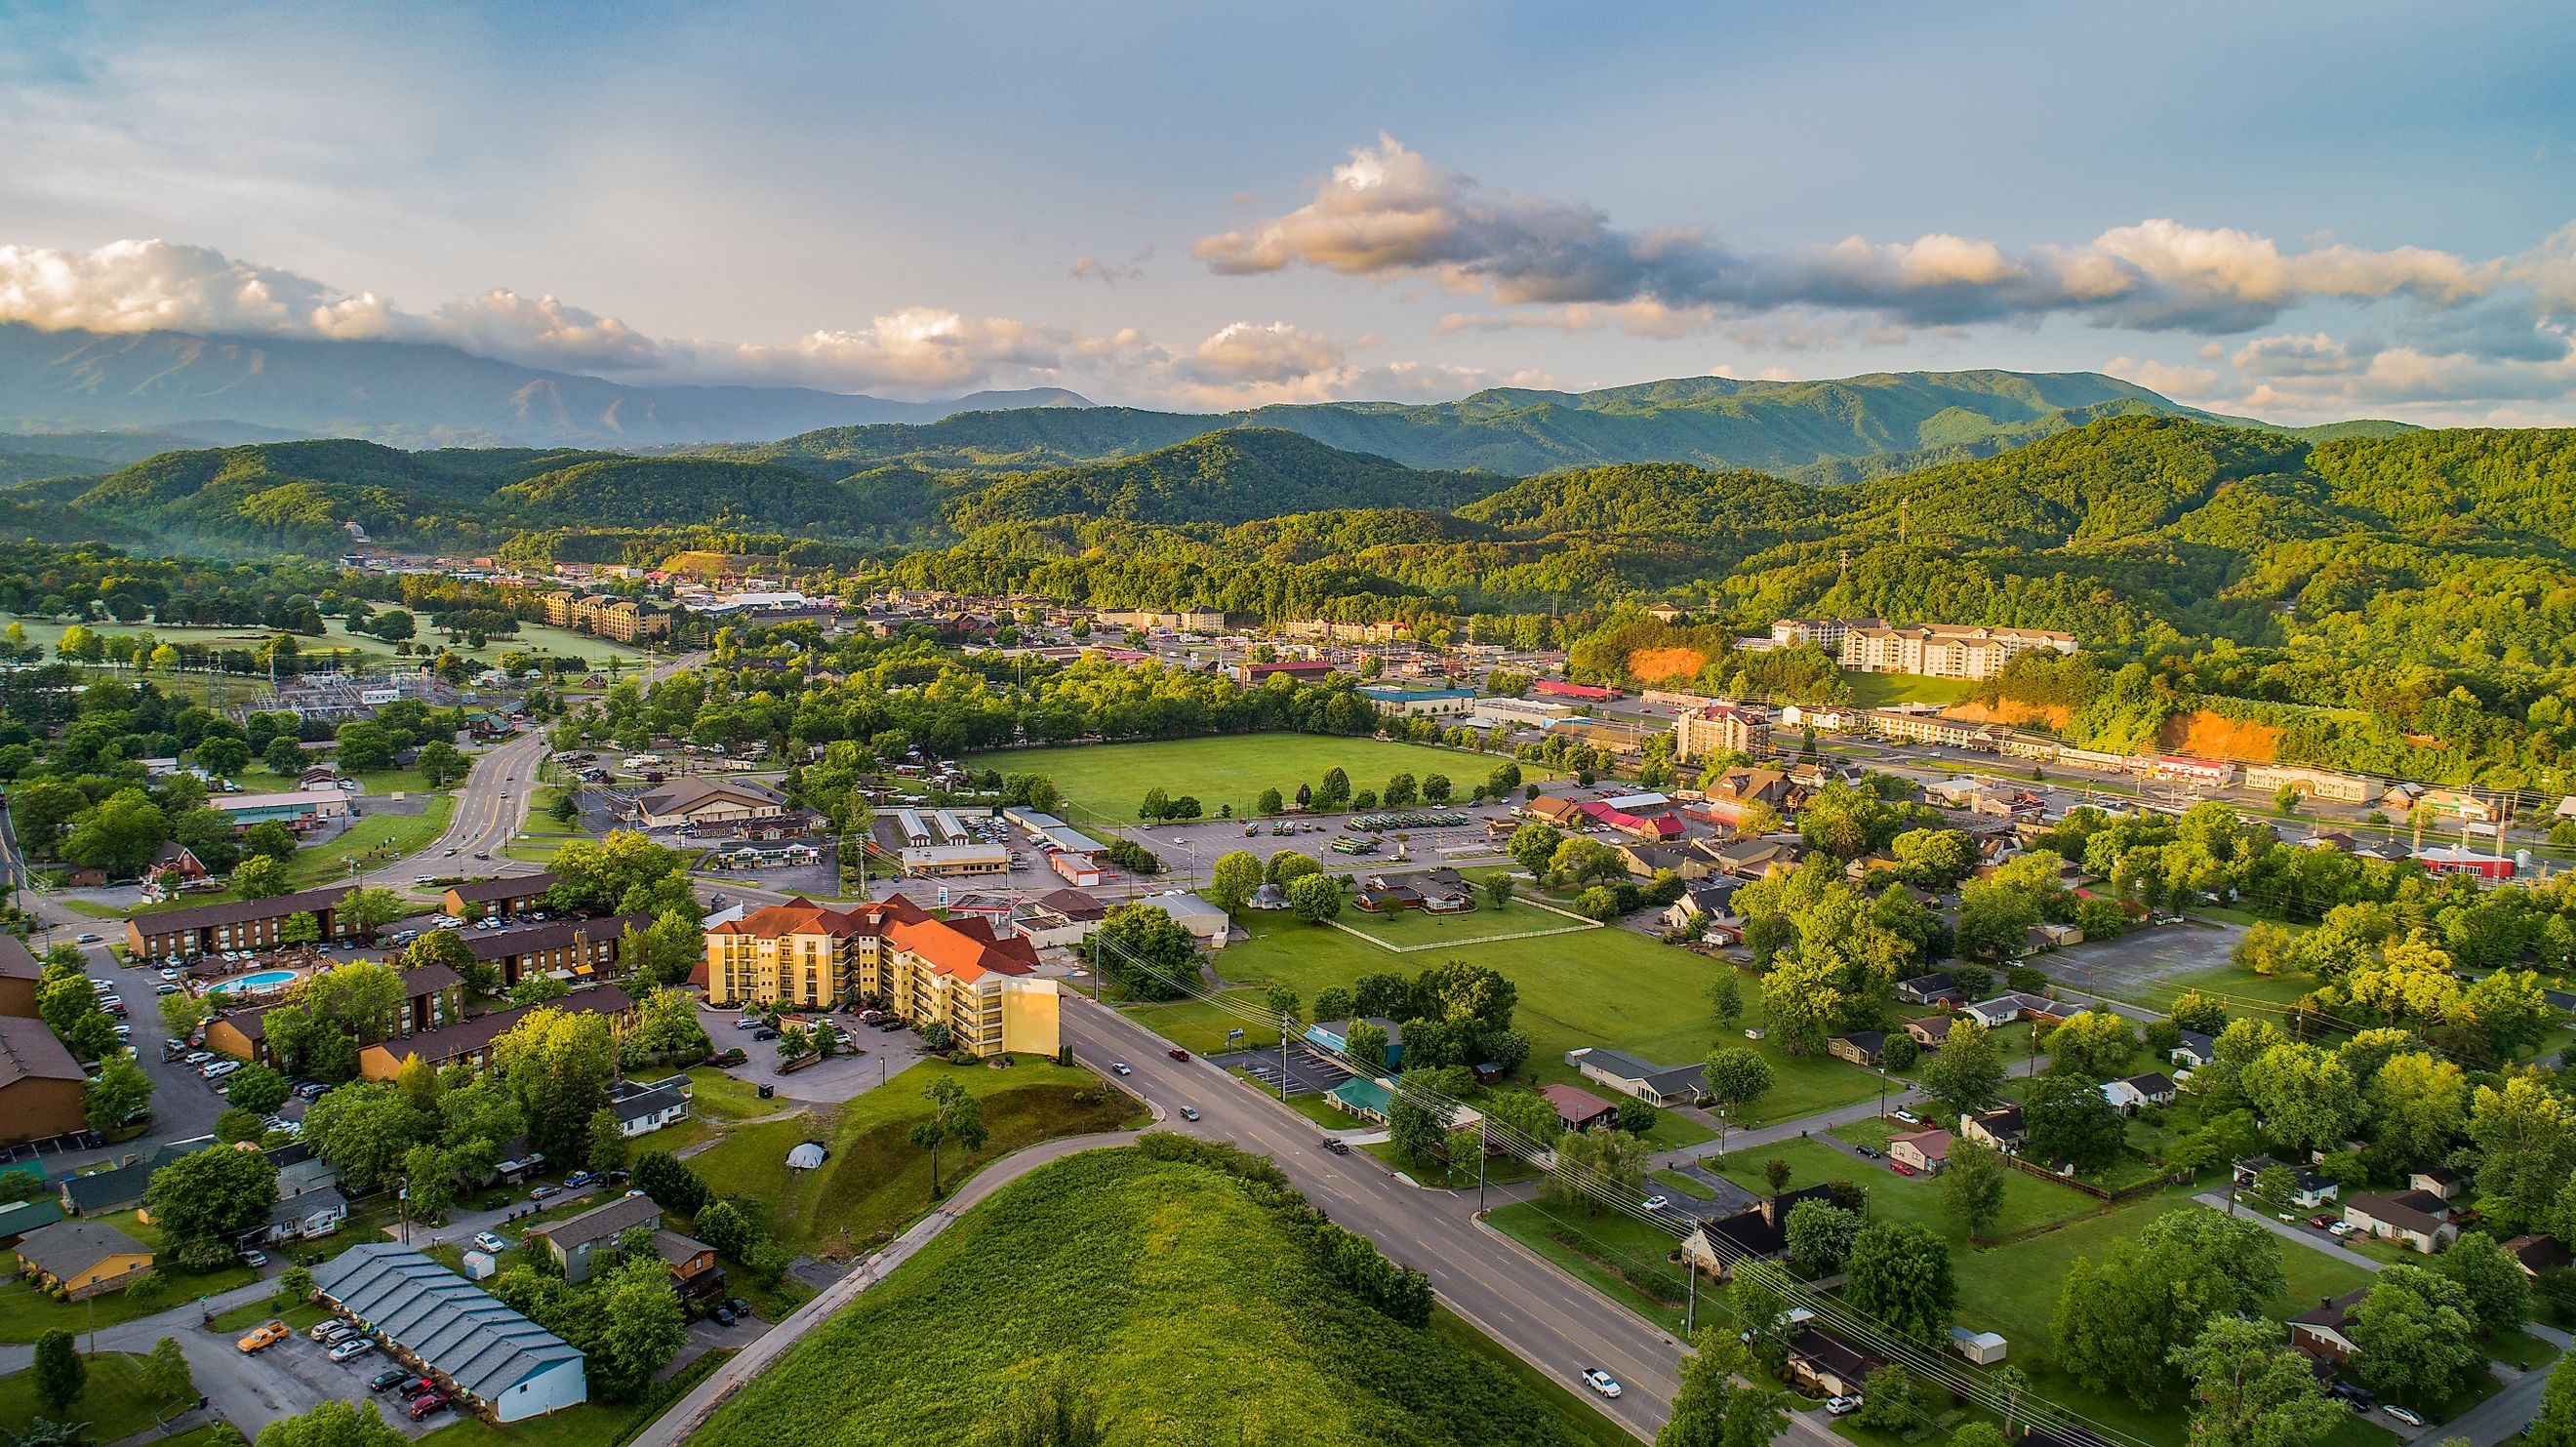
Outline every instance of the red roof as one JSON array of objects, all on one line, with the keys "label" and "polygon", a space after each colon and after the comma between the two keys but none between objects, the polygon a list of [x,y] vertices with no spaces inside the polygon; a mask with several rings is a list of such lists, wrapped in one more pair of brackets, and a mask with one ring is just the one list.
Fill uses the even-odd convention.
[{"label": "red roof", "polygon": [[1539,679],[1532,684],[1532,691],[1538,694],[1571,697],[1595,701],[1607,701],[1623,696],[1620,690],[1553,679]]}]

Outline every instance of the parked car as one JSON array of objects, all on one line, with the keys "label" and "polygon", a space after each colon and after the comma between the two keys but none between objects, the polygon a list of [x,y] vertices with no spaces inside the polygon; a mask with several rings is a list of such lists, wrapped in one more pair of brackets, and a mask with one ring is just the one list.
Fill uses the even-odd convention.
[{"label": "parked car", "polygon": [[1622,1386],[1614,1377],[1599,1368],[1587,1367],[1580,1372],[1581,1379],[1587,1387],[1606,1398],[1616,1398],[1622,1395]]},{"label": "parked car", "polygon": [[497,1254],[509,1249],[509,1243],[494,1232],[485,1231],[477,1234],[473,1239],[473,1243],[478,1249],[488,1253]]},{"label": "parked car", "polygon": [[758,1041],[767,1041],[781,1038],[781,1032],[775,1029],[764,1026],[753,1032],[753,1040]]},{"label": "parked car", "polygon": [[1858,1394],[1847,1396],[1837,1396],[1829,1398],[1825,1405],[1829,1415],[1837,1417],[1847,1415],[1858,1410],[1864,1404],[1864,1398]]},{"label": "parked car", "polygon": [[417,1421],[446,1408],[451,1400],[441,1391],[431,1391],[413,1399],[407,1413],[411,1419]]},{"label": "parked car", "polygon": [[377,1345],[372,1339],[361,1336],[344,1341],[330,1348],[328,1355],[330,1360],[336,1363],[344,1363],[375,1351]]},{"label": "parked car", "polygon": [[412,1399],[439,1390],[436,1383],[424,1377],[413,1376],[406,1372],[400,1390],[405,1399]]},{"label": "parked car", "polygon": [[287,1338],[291,1334],[283,1321],[273,1320],[237,1340],[237,1350],[246,1355],[255,1354]]},{"label": "parked car", "polygon": [[747,1318],[753,1314],[749,1303],[744,1299],[737,1297],[727,1298],[723,1304],[735,1312],[737,1318]]},{"label": "parked car", "polygon": [[529,1193],[529,1199],[541,1201],[561,1193],[565,1188],[548,1183],[535,1186]]},{"label": "parked car", "polygon": [[379,1373],[369,1380],[370,1392],[381,1393],[403,1384],[412,1378],[407,1370],[396,1368]]},{"label": "parked car", "polygon": [[2308,1222],[2313,1228],[2330,1230],[2336,1223],[2335,1218],[2321,1213],[2311,1217]]},{"label": "parked car", "polygon": [[1900,1106],[1890,1112],[1893,1118],[1901,1122],[1909,1124],[1920,1124],[1919,1117],[1909,1109]]},{"label": "parked car", "polygon": [[735,1324],[736,1316],[728,1304],[718,1304],[709,1313],[709,1318],[719,1325],[729,1327]]},{"label": "parked car", "polygon": [[255,1248],[248,1248],[241,1251],[240,1258],[243,1263],[256,1269],[265,1267],[269,1262],[265,1253]]},{"label": "parked car", "polygon": [[564,1184],[567,1190],[583,1189],[597,1183],[599,1178],[596,1174],[585,1170],[569,1175]]},{"label": "parked car", "polygon": [[1917,1174],[1914,1168],[1904,1164],[1891,1162],[1891,1169],[1902,1176],[1911,1177]]},{"label": "parked car", "polygon": [[2420,1428],[2426,1425],[2425,1419],[2418,1413],[2404,1406],[2393,1404],[2382,1405],[2380,1410],[2393,1419],[2409,1426]]},{"label": "parked car", "polygon": [[354,1326],[336,1319],[327,1319],[316,1324],[307,1331],[310,1340],[327,1345],[356,1334]]},{"label": "parked car", "polygon": [[1856,1154],[1872,1159],[1879,1159],[1883,1153],[1877,1149],[1867,1145],[1856,1145],[1852,1146]]}]

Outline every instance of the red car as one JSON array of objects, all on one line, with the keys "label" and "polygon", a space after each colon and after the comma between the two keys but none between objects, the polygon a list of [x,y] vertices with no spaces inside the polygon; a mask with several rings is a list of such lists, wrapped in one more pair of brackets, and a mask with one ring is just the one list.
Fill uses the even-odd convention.
[{"label": "red car", "polygon": [[2325,1229],[2334,1224],[2336,1218],[2324,1214],[2320,1214],[2311,1217],[2308,1224],[2317,1229]]},{"label": "red car", "polygon": [[409,1408],[409,1417],[416,1421],[447,1407],[450,1399],[443,1392],[433,1391],[413,1399]]},{"label": "red car", "polygon": [[1174,1048],[1167,1052],[1170,1058],[1176,1061],[1186,1062],[1190,1057],[1186,1049]]},{"label": "red car", "polygon": [[1916,1174],[1914,1169],[1904,1164],[1891,1162],[1891,1168],[1898,1174],[1910,1177]]}]

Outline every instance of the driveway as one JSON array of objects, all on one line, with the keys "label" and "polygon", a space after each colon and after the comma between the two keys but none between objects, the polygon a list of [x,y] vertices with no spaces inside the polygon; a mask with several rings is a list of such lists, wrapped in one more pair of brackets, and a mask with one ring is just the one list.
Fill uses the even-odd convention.
[{"label": "driveway", "polygon": [[700,1006],[698,1020],[718,1049],[739,1045],[749,1057],[744,1064],[725,1068],[730,1075],[756,1086],[769,1085],[781,1099],[801,1103],[837,1104],[861,1095],[910,1068],[929,1054],[917,1034],[909,1030],[880,1030],[840,1014],[833,1018],[853,1035],[860,1054],[839,1054],[790,1075],[778,1074],[775,1041],[753,1041],[751,1031],[737,1029],[739,1012]]},{"label": "driveway", "polygon": [[2239,1201],[2232,1207],[2225,1192],[2210,1191],[2197,1194],[2194,1198],[2198,1203],[2254,1221],[2277,1236],[2374,1274],[2384,1269],[2387,1263],[2345,1247],[2329,1233],[2298,1223],[2284,1222],[2258,1205]]}]

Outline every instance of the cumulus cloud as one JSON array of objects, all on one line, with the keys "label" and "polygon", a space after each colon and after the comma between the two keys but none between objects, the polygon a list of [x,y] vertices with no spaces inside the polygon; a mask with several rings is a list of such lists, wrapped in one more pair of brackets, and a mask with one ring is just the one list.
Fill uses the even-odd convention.
[{"label": "cumulus cloud", "polygon": [[165,330],[252,335],[296,331],[327,335],[373,335],[385,324],[386,309],[373,296],[346,296],[296,273],[233,260],[212,249],[154,240],[125,240],[84,252],[0,245],[0,318],[51,330],[74,329],[119,333]]},{"label": "cumulus cloud", "polygon": [[1301,379],[1341,367],[1345,350],[1331,339],[1284,322],[1261,324],[1235,321],[1201,342],[1192,353],[1192,371],[1201,380],[1274,383]]},{"label": "cumulus cloud", "polygon": [[2103,371],[2176,400],[2212,397],[2219,394],[2223,381],[2223,374],[2215,368],[2172,364],[2150,359],[2136,359],[2122,355],[2105,364]]},{"label": "cumulus cloud", "polygon": [[1067,270],[1067,275],[1074,280],[1095,280],[1114,287],[1120,283],[1140,279],[1146,274],[1142,263],[1151,257],[1154,248],[1149,245],[1124,264],[1111,262],[1087,253],[1078,256]]},{"label": "cumulus cloud", "polygon": [[2011,248],[1983,239],[1938,233],[1890,242],[1860,237],[1773,252],[1736,251],[1695,230],[1622,230],[1590,204],[1514,194],[1434,163],[1386,135],[1329,173],[1304,205],[1257,223],[1202,238],[1195,254],[1220,275],[1260,274],[1302,267],[1379,280],[1420,277],[1506,307],[1555,306],[1555,324],[1581,328],[1621,320],[1633,330],[1684,329],[1722,317],[1801,307],[1870,312],[1894,323],[1937,326],[2067,315],[2104,325],[2224,334],[2256,329],[2303,302],[2411,299],[2428,307],[2454,306],[2512,284],[2576,291],[2576,227],[2561,234],[2551,255],[2477,261],[2417,246],[2375,250],[2330,242],[2294,252],[2257,233],[2156,218],[2109,230],[2086,242]]}]

